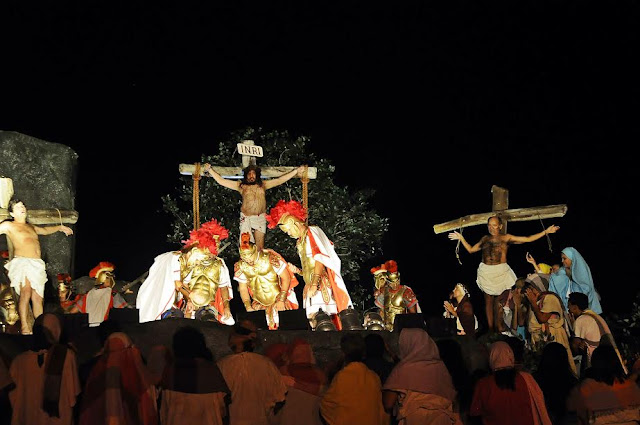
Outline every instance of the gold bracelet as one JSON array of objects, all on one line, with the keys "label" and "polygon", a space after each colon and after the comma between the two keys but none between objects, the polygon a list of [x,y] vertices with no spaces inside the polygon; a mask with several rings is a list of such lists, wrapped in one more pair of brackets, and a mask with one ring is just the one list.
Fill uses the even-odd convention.
[{"label": "gold bracelet", "polygon": [[286,291],[282,291],[277,295],[276,300],[277,301],[285,302],[284,301],[286,300],[287,296],[287,292]]}]

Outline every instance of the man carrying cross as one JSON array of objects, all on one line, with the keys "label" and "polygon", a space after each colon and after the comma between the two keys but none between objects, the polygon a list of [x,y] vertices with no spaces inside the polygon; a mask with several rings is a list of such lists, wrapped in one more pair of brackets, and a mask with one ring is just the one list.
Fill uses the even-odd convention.
[{"label": "man carrying cross", "polygon": [[559,230],[559,226],[553,225],[536,234],[528,236],[517,236],[509,234],[500,234],[503,226],[500,218],[494,215],[488,219],[488,235],[483,236],[474,246],[470,245],[460,233],[456,231],[449,233],[448,237],[452,240],[459,240],[469,253],[482,252],[482,260],[477,271],[477,284],[484,294],[488,331],[493,333],[496,320],[497,312],[494,304],[495,298],[513,286],[517,278],[514,272],[507,263],[507,251],[510,244],[520,244],[537,240],[550,233],[554,233]]},{"label": "man carrying cross", "polygon": [[240,192],[242,199],[242,203],[240,215],[240,234],[245,233],[249,233],[258,250],[264,249],[264,241],[267,225],[265,216],[266,210],[266,201],[265,190],[281,185],[295,176],[302,177],[305,171],[305,167],[301,166],[276,178],[263,181],[261,178],[261,169],[252,163],[243,169],[243,178],[238,181],[224,178],[212,168],[210,164],[206,163],[203,168],[204,172],[214,178],[217,183],[227,188]]}]

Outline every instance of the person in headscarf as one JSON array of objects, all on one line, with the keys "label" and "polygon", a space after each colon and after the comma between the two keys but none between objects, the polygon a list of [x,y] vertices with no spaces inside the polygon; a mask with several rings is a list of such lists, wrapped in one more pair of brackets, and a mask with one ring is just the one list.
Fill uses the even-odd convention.
[{"label": "person in headscarf", "polygon": [[400,360],[395,366],[383,386],[383,405],[388,413],[393,413],[399,425],[409,425],[426,423],[433,424],[462,424],[459,414],[453,410],[457,395],[451,376],[446,366],[440,357],[439,350],[435,342],[425,330],[417,328],[404,328],[401,332],[398,339],[398,355]]},{"label": "person in headscarf", "polygon": [[150,381],[148,371],[139,350],[133,343],[127,334],[120,332],[113,332],[106,340],[102,355],[90,372],[84,391],[79,421],[80,425],[118,425],[122,424],[131,425],[158,425],[158,417],[155,388]]},{"label": "person in headscarf", "polygon": [[227,416],[227,397],[230,396],[230,391],[222,374],[214,360],[211,351],[207,348],[204,336],[201,331],[193,327],[184,327],[177,330],[173,337],[173,362],[166,368],[160,385],[162,389],[160,412],[160,422],[164,425],[194,424],[205,425],[222,425]]},{"label": "person in headscarf", "polygon": [[52,313],[44,313],[35,320],[33,330],[33,345],[31,349],[16,356],[11,363],[9,372],[15,387],[9,394],[12,410],[12,418],[11,423],[15,425],[26,424],[73,424],[73,407],[81,390],[75,354],[67,345],[60,343],[62,324],[59,317]]},{"label": "person in headscarf", "polygon": [[320,403],[320,413],[325,425],[352,425],[356,424],[379,425],[389,425],[390,417],[384,410],[382,402],[380,377],[363,363],[365,350],[364,338],[358,333],[347,333],[341,337],[340,344],[344,359],[342,368],[334,376],[327,390],[322,396]]},{"label": "person in headscarf", "polygon": [[559,295],[563,303],[563,308],[568,312],[568,298],[570,293],[575,292],[580,292],[586,294],[589,300],[589,309],[598,314],[602,314],[602,310],[600,302],[600,296],[595,288],[590,269],[588,265],[580,253],[574,247],[568,247],[562,250],[561,257],[563,267],[555,273],[551,274],[549,282],[549,290]]},{"label": "person in headscarf", "polygon": [[[594,350],[591,361],[591,366],[586,372],[586,376],[572,390],[567,399],[567,410],[576,414],[579,424],[599,423],[635,424],[640,423],[640,388],[633,380],[628,378],[621,366],[613,345],[600,345]],[[610,421],[604,422],[606,416]],[[600,421],[596,420],[601,417]]]},{"label": "person in headscarf", "polygon": [[283,376],[288,378],[286,401],[279,414],[279,425],[295,425],[299,424],[312,425],[321,425],[319,410],[320,399],[327,387],[327,376],[323,369],[317,366],[312,347],[305,339],[297,338],[287,345],[286,362],[279,369]]},{"label": "person in headscarf", "polygon": [[480,416],[484,425],[539,425],[552,425],[546,407],[542,391],[531,374],[522,370],[516,370],[513,351],[508,343],[504,341],[495,341],[490,348],[490,366],[492,373],[478,380],[475,386],[469,414],[473,416]]},{"label": "person in headscarf", "polygon": [[230,332],[228,343],[232,353],[221,358],[216,362],[231,392],[231,402],[229,406],[229,425],[267,425],[272,421],[285,398],[287,388],[282,379],[281,373],[272,361],[264,355],[254,352],[257,336],[257,326],[249,320],[245,319],[237,323]]},{"label": "person in headscarf", "polygon": [[470,295],[468,290],[465,285],[461,283],[457,283],[451,293],[451,301],[455,300],[456,305],[455,306],[449,301],[444,302],[445,313],[444,316],[448,318],[456,318],[457,335],[468,335],[474,338],[478,327],[478,322],[474,312],[472,304],[470,300]]}]

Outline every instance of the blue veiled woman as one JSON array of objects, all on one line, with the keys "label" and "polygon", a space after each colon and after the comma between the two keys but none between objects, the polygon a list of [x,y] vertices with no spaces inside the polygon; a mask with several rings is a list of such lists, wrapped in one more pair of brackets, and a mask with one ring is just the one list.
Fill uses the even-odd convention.
[{"label": "blue veiled woman", "polygon": [[559,295],[563,302],[563,307],[567,310],[568,302],[568,294],[572,292],[580,292],[586,294],[589,300],[589,309],[599,314],[603,313],[600,303],[599,295],[595,289],[590,269],[588,265],[580,253],[574,247],[566,247],[561,254],[562,262],[564,267],[550,276],[549,285],[549,291],[553,291]]}]

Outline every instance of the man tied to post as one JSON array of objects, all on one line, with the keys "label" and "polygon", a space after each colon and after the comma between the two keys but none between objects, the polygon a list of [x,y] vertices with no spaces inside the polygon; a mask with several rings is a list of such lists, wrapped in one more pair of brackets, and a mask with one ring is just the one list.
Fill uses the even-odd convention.
[{"label": "man tied to post", "polygon": [[41,227],[27,222],[27,209],[22,200],[14,199],[9,202],[8,209],[14,221],[7,220],[0,223],[0,234],[6,234],[14,248],[14,257],[4,266],[8,271],[11,284],[19,298],[19,315],[21,319],[21,334],[32,334],[31,323],[27,320],[30,302],[33,312],[33,317],[37,319],[43,312],[44,286],[47,281],[46,264],[41,258],[41,250],[39,235],[50,235],[59,231],[68,236],[73,234],[73,230],[67,226],[61,225]]}]

